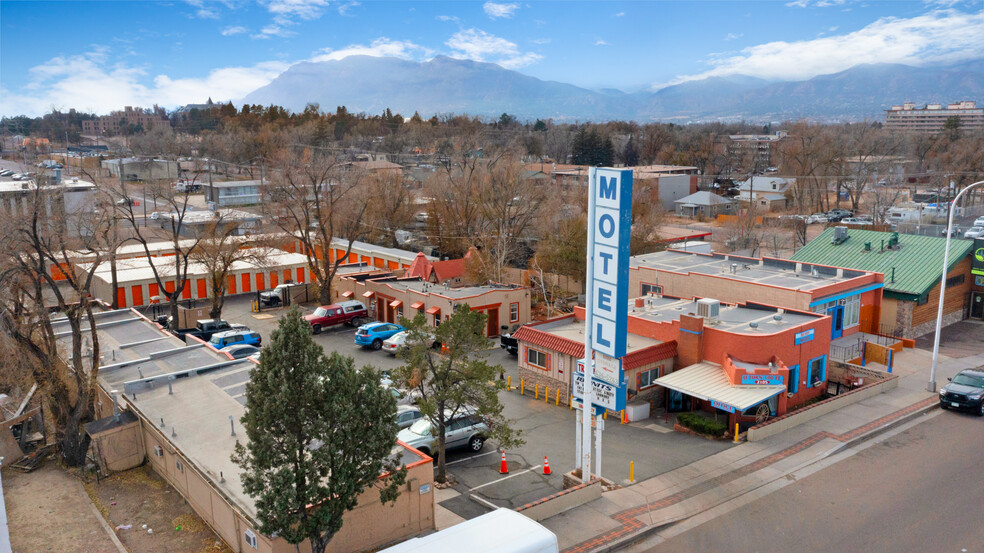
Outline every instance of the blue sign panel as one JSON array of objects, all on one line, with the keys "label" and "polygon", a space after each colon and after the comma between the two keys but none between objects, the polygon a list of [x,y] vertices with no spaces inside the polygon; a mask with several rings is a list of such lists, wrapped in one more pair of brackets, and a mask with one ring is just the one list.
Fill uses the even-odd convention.
[{"label": "blue sign panel", "polygon": [[711,400],[710,403],[713,408],[720,409],[730,413],[734,413],[736,411],[735,407],[719,401],[715,400]]},{"label": "blue sign panel", "polygon": [[808,329],[808,330],[797,333],[794,336],[794,344],[797,345],[807,342],[812,341],[814,338],[815,333],[814,329]]},{"label": "blue sign panel", "polygon": [[778,374],[743,374],[741,377],[741,385],[784,385],[783,376]]},{"label": "blue sign panel", "polygon": [[615,358],[624,357],[626,350],[628,303],[628,278],[632,196],[632,169],[623,170],[592,168],[590,174],[593,180],[589,187],[593,194],[591,200],[594,204],[594,229],[593,256],[589,261],[592,272],[592,303],[589,307],[592,317],[592,349]]}]

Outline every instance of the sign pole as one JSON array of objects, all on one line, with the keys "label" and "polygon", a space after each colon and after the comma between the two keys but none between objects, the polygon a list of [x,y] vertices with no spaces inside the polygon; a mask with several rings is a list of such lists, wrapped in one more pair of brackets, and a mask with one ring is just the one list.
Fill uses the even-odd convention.
[{"label": "sign pole", "polygon": [[591,384],[594,372],[592,335],[593,325],[593,318],[592,313],[594,280],[593,271],[595,233],[597,170],[594,166],[589,168],[588,183],[589,201],[588,206],[586,283],[585,306],[584,389],[582,401],[583,418],[582,423],[582,460],[581,465],[583,482],[590,480],[591,464],[591,422],[593,411],[593,388]]},{"label": "sign pole", "polygon": [[576,428],[575,451],[575,461],[574,465],[576,469],[581,468],[580,461],[581,463],[582,445],[582,435],[583,431],[582,424],[582,410],[576,410]]},{"label": "sign pole", "polygon": [[600,478],[602,467],[602,436],[604,428],[604,420],[603,416],[599,415],[596,418],[596,444],[595,448],[596,466],[596,473]]}]

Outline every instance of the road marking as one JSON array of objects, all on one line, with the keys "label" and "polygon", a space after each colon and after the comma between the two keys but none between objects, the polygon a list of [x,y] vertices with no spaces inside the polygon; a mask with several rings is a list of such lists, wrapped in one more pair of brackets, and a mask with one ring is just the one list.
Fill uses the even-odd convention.
[{"label": "road marking", "polygon": [[489,485],[495,484],[514,477],[539,469],[543,465],[538,465],[526,470],[489,482],[480,485],[472,488],[468,491],[473,491]]},{"label": "road marking", "polygon": [[489,507],[493,510],[499,509],[498,506],[486,500],[477,494],[469,494],[470,498],[480,503]]},{"label": "road marking", "polygon": [[480,457],[492,454],[500,453],[497,451],[491,451],[486,453],[480,454],[450,462],[446,463],[446,465],[451,465],[471,460]]}]

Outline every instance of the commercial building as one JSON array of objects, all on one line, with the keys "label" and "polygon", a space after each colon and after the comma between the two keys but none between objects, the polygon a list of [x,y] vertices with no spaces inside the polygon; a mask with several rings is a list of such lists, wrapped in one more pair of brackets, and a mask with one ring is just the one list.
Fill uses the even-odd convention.
[{"label": "commercial building", "polygon": [[116,135],[123,133],[136,132],[138,128],[144,131],[148,131],[157,126],[170,126],[170,122],[163,110],[155,106],[154,110],[148,110],[127,106],[121,111],[116,111],[105,116],[101,116],[94,119],[82,121],[82,133],[86,135],[101,135],[105,136]]},{"label": "commercial building", "polygon": [[[108,300],[116,295],[119,307],[141,307],[161,302],[161,290],[154,273],[155,267],[168,293],[175,289],[175,266],[165,257],[155,258],[153,262],[145,256],[118,260],[116,269],[117,289],[113,290],[111,265],[104,260],[95,268],[91,295]],[[226,294],[231,295],[261,291],[275,287],[282,282],[290,281],[301,283],[312,281],[306,257],[302,255],[274,250],[269,250],[260,261],[236,261],[227,274]],[[184,300],[211,298],[211,275],[206,266],[194,262],[189,264],[186,276],[187,282],[180,296]],[[91,263],[79,263],[74,267],[78,274],[87,274],[91,269]]]},{"label": "commercial building", "polygon": [[[652,295],[631,300],[628,318],[627,354],[621,360],[626,379],[627,404],[643,400],[664,406],[669,413],[702,409],[727,414],[729,424],[750,424],[765,417],[782,415],[789,409],[821,395],[826,389],[826,368],[830,343],[831,317],[817,313],[788,310],[750,302],[730,305],[711,299],[694,300]],[[537,385],[560,391],[561,397],[569,397],[577,362],[584,354],[584,310],[576,307],[575,314],[524,326],[512,334],[519,342],[519,373],[527,388]]]},{"label": "commercial building", "polygon": [[[879,334],[911,338],[917,337],[935,330],[946,238],[851,229],[835,227],[827,229],[793,255],[791,261],[810,264],[837,266],[856,270],[882,273],[884,282],[883,298],[880,316]],[[943,326],[966,319],[971,296],[971,255],[974,242],[967,240],[951,239],[944,309]]]},{"label": "commercial building", "polygon": [[885,128],[919,132],[935,133],[942,131],[947,121],[953,118],[958,122],[958,128],[965,130],[979,129],[984,128],[984,108],[978,108],[975,101],[961,101],[945,105],[941,104],[930,104],[917,108],[915,103],[908,102],[901,105],[894,105],[886,111]]},{"label": "commercial building", "polygon": [[36,180],[16,181],[0,181],[0,215],[9,217],[33,213],[36,201],[42,203],[42,211],[50,222],[63,224],[64,231],[71,235],[88,235],[92,230],[91,219],[96,207],[97,197],[97,188],[95,184],[73,177],[69,179],[61,179],[60,170],[55,170],[56,176],[47,183],[44,182],[39,186]]},{"label": "commercial building", "polygon": [[[633,187],[637,195],[639,190],[646,189],[650,191],[650,201],[657,202],[666,210],[675,210],[675,201],[698,191],[698,168],[693,166],[651,165],[631,167],[633,174]],[[541,164],[527,164],[527,169],[547,172],[556,184],[564,187],[579,186],[587,187],[589,166],[553,164],[549,166]]]},{"label": "commercial building", "polygon": [[443,321],[449,319],[452,313],[466,303],[471,310],[484,312],[488,317],[486,333],[489,338],[499,336],[501,332],[531,321],[530,288],[522,286],[507,284],[494,284],[453,288],[448,285],[437,285],[417,279],[401,279],[393,275],[368,278],[353,275],[340,278],[332,293],[337,301],[353,299],[365,302],[370,313],[380,321],[397,322],[400,317],[413,318],[419,313],[425,313],[429,323],[436,327]]},{"label": "commercial building", "polygon": [[195,237],[212,232],[219,234],[224,233],[228,228],[236,227],[231,233],[236,236],[259,233],[262,216],[251,212],[228,208],[219,208],[214,210],[198,211],[187,210],[182,214],[171,212],[160,212],[155,218],[162,229],[166,229],[170,232],[175,231],[179,236]]},{"label": "commercial building", "polygon": [[787,131],[777,131],[773,134],[729,135],[715,138],[712,146],[714,155],[724,160],[728,168],[734,170],[763,171],[775,165],[778,157],[778,145],[787,135]]},{"label": "commercial building", "polygon": [[128,181],[146,181],[160,179],[177,179],[180,175],[180,169],[177,161],[161,159],[148,159],[133,157],[129,158],[103,160],[100,165],[107,170],[112,177],[119,178],[121,171],[123,174],[123,178]]},{"label": "commercial building", "polygon": [[[360,241],[350,241],[340,238],[333,238],[328,253],[331,262],[341,258],[344,263],[365,263],[373,267],[394,271],[408,268],[415,260],[421,254],[405,250],[376,245]],[[285,236],[281,248],[287,252],[304,252],[304,246],[299,239]],[[316,258],[323,259],[323,251],[315,251]],[[430,256],[425,256],[426,260],[433,262],[438,259]]]},{"label": "commercial building", "polygon": [[265,183],[258,180],[228,181],[218,181],[210,183],[202,183],[206,200],[220,207],[261,204],[263,199],[263,188]]},{"label": "commercial building", "polygon": [[748,301],[794,310],[825,314],[831,316],[831,341],[861,332],[878,334],[882,299],[883,275],[877,272],[851,269],[768,257],[754,258],[721,253],[705,254],[671,250],[634,256],[630,259],[629,280],[629,297],[636,297],[657,294],[686,298],[713,297],[723,302],[735,304]]},{"label": "commercial building", "polygon": [[[235,553],[287,553],[296,549],[281,538],[259,532],[255,500],[244,492],[238,467],[230,459],[235,444],[248,440],[239,420],[244,415],[245,388],[255,363],[247,359],[235,360],[200,343],[185,344],[136,312],[124,309],[96,314],[96,327],[103,356],[95,405],[98,420],[84,427],[92,439],[93,458],[103,471],[123,471],[146,462],[173,487]],[[380,504],[378,490],[370,488],[359,499],[355,509],[345,514],[341,530],[333,538],[328,550],[334,553],[370,551],[435,529],[432,459],[400,442],[394,442],[393,457],[408,468],[407,483],[394,504]],[[55,321],[52,328],[61,343],[70,340],[67,323]]]}]

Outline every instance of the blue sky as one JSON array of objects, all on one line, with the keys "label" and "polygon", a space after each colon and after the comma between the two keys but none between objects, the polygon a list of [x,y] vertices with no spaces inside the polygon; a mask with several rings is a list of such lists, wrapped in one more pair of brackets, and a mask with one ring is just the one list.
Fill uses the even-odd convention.
[{"label": "blue sky", "polygon": [[0,1],[0,115],[40,115],[53,107],[106,113],[126,105],[175,107],[189,102],[234,100],[265,84],[294,63],[336,59],[353,54],[387,55],[422,61],[442,55],[492,62],[541,79],[566,82],[588,88],[617,88],[632,92],[714,75],[746,74],[769,79],[802,79],[839,71],[859,63],[949,63],[984,57],[984,10],[980,1],[874,1],[832,0],[645,2],[550,1],[510,2],[443,2],[295,0],[238,0],[37,2]]}]

